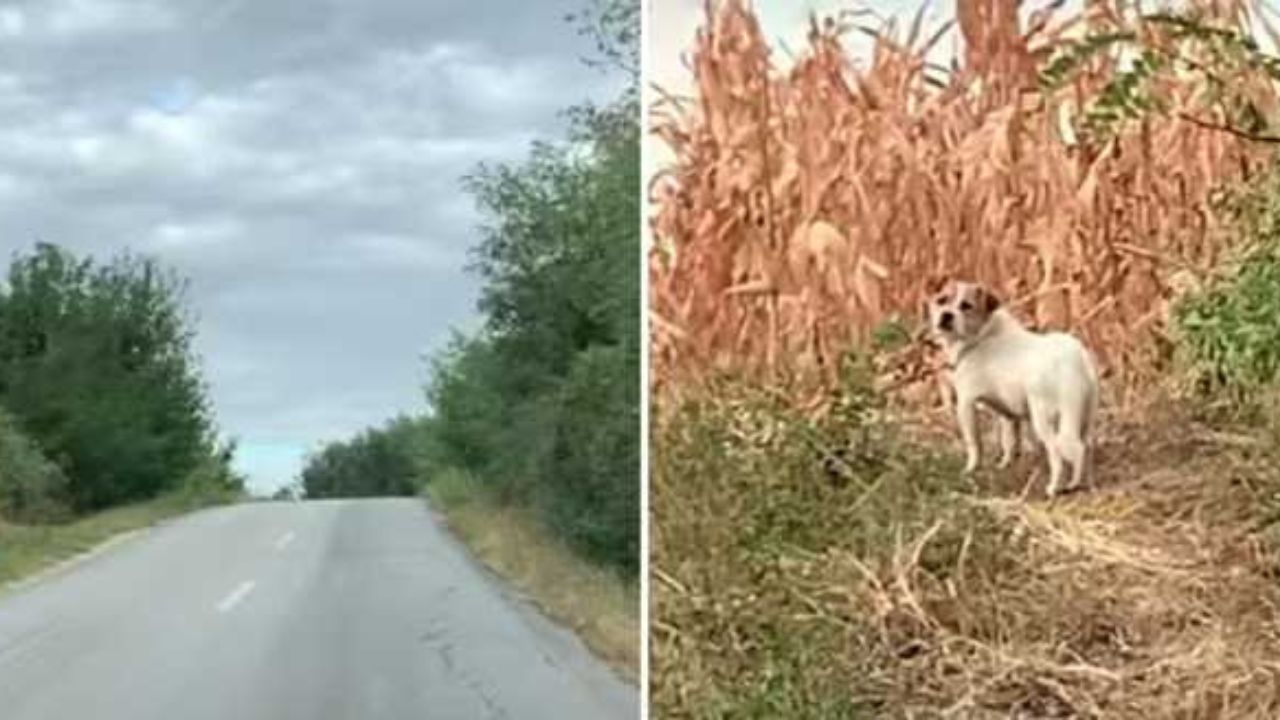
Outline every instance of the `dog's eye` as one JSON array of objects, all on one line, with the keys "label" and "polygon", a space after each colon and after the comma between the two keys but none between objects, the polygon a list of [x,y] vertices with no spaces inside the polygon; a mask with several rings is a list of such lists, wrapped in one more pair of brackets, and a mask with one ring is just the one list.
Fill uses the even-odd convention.
[{"label": "dog's eye", "polygon": [[973,306],[971,302],[966,300],[961,302],[959,305],[959,309],[966,312],[972,309]]}]

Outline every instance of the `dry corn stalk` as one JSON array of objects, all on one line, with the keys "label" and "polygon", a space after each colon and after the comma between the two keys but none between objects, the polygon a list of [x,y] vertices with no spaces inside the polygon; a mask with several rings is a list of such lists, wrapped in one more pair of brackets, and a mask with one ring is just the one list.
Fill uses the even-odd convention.
[{"label": "dry corn stalk", "polygon": [[[1192,74],[1170,74],[1157,89],[1174,110],[1136,120],[1106,142],[1081,142],[1081,115],[1123,61],[1123,53],[1100,54],[1060,90],[1040,91],[1035,80],[1055,49],[1089,29],[1136,28],[1134,14],[1117,1],[1090,1],[1080,17],[1038,12],[1022,28],[1016,0],[957,0],[956,19],[966,49],[949,72],[925,60],[942,32],[924,38],[918,20],[903,39],[879,31],[865,63],[855,64],[840,45],[843,28],[833,21],[812,21],[808,49],[788,73],[774,71],[756,19],[742,0],[709,3],[692,57],[697,96],[692,104],[665,96],[652,107],[652,130],[673,149],[677,161],[652,183],[654,248],[650,263],[653,373],[656,388],[672,388],[715,367],[830,381],[837,356],[893,314],[915,316],[932,277],[960,274],[990,284],[1032,325],[1077,330],[1097,351],[1103,364],[1129,386],[1151,376],[1176,276],[1207,273],[1234,241],[1210,200],[1215,190],[1249,177],[1267,158],[1265,147],[1179,119],[1178,109],[1202,102],[1204,80]],[[1250,19],[1243,2],[1219,1],[1198,6],[1215,22],[1241,28]],[[1276,87],[1262,75],[1234,78],[1265,106],[1276,107]]]}]

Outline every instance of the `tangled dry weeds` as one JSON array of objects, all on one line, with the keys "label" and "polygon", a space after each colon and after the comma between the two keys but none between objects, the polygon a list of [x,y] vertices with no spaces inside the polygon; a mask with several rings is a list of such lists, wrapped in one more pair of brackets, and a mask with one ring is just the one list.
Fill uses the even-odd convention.
[{"label": "tangled dry weeds", "polygon": [[1166,401],[1126,419],[1110,417],[1100,456],[1100,489],[1048,503],[1018,498],[1023,478],[1040,460],[1028,457],[1014,472],[992,472],[974,486],[960,482],[955,464],[917,444],[918,435],[878,439],[849,485],[834,487],[817,470],[810,451],[776,409],[736,409],[727,394],[661,428],[653,453],[653,707],[665,717],[1272,718],[1280,716],[1280,565],[1270,540],[1280,500],[1274,434],[1208,426]]}]

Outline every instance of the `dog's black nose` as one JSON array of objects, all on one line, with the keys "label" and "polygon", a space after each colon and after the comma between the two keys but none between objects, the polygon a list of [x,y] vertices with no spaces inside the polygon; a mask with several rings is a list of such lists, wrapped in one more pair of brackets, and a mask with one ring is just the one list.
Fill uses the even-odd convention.
[{"label": "dog's black nose", "polygon": [[954,322],[954,314],[950,311],[944,311],[939,318],[939,327],[943,330],[951,330]]}]

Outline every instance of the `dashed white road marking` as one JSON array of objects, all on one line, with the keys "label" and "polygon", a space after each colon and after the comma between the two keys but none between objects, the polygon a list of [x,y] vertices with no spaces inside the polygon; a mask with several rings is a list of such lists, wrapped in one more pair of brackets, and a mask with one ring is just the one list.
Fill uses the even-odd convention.
[{"label": "dashed white road marking", "polygon": [[231,610],[252,592],[256,584],[254,581],[245,581],[237,587],[225,598],[217,605],[217,610],[221,613],[226,613]]},{"label": "dashed white road marking", "polygon": [[277,540],[275,544],[275,548],[277,551],[282,550],[288,546],[295,538],[295,534],[291,531],[286,533]]}]

